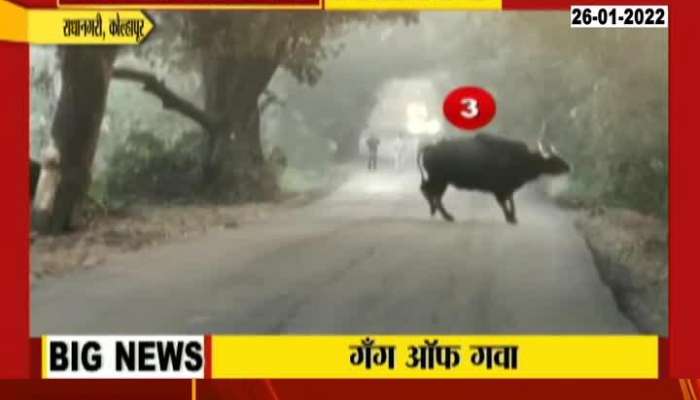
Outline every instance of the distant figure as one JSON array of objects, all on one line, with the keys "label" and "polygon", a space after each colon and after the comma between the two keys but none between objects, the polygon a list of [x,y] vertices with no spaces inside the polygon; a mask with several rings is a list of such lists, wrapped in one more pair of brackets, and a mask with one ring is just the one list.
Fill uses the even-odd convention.
[{"label": "distant figure", "polygon": [[366,142],[368,147],[369,153],[369,158],[368,169],[371,171],[377,169],[377,160],[378,148],[380,144],[380,140],[375,136],[373,135],[368,138]]}]

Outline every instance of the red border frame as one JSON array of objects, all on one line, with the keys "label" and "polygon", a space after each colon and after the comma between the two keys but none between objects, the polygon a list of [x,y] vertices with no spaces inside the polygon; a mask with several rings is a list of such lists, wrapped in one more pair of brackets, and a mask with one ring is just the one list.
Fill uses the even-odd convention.
[{"label": "red border frame", "polygon": [[694,201],[698,196],[697,177],[694,151],[700,144],[700,140],[695,136],[697,125],[695,105],[700,86],[697,76],[699,68],[697,47],[700,42],[700,31],[695,17],[700,11],[699,2],[675,2],[670,8],[669,42],[670,59],[669,78],[670,170],[669,185],[670,207],[669,224],[670,228],[669,275],[670,280],[669,297],[669,309],[670,375],[674,377],[700,377],[700,322],[697,309],[698,301],[697,289],[700,282],[700,271],[696,265],[695,250],[697,246],[694,229],[700,221],[700,216],[695,212]]},{"label": "red border frame", "polygon": [[[592,0],[582,1],[560,0],[503,0],[504,10],[542,9],[567,9],[573,4],[668,4],[670,8],[669,50],[671,63],[669,71],[670,97],[670,239],[670,335],[667,365],[660,366],[673,378],[700,377],[700,325],[697,318],[695,289],[700,281],[700,271],[694,264],[694,228],[700,220],[693,203],[696,193],[695,150],[700,144],[700,139],[693,135],[695,94],[700,92],[700,84],[695,73],[700,69],[695,48],[700,42],[700,31],[695,20],[700,10],[700,4],[689,0]],[[0,99],[0,131],[2,135],[4,156],[0,160],[0,177],[5,186],[0,216],[7,226],[2,232],[0,279],[0,302],[3,308],[3,327],[0,331],[0,378],[28,378],[30,374],[29,315],[29,219],[26,157],[28,153],[29,111],[29,54],[27,45],[0,42],[0,86],[7,91]],[[392,397],[398,395],[422,398],[440,393],[479,393],[499,397],[562,398],[588,398],[604,394],[628,396],[634,394],[636,398],[683,398],[678,382],[666,381],[441,381],[437,386],[428,381],[344,381],[315,380],[311,381],[210,381],[197,384],[201,398],[247,397],[260,398],[323,398],[330,395],[341,399],[370,394]],[[0,383],[1,393],[17,394],[9,398],[19,398],[21,393],[35,399],[50,398],[74,398],[78,387],[87,398],[105,396],[105,390],[119,398],[177,398],[183,390],[189,399],[190,383],[153,381],[69,384],[56,381],[28,382]],[[53,8],[56,2],[51,0],[19,0],[24,6]]]},{"label": "red border frame", "polygon": [[29,141],[29,54],[27,44],[0,43],[0,85],[6,92],[0,99],[0,147],[4,151],[0,161],[0,179],[4,184],[0,210],[0,220],[5,221],[5,228],[0,231],[0,306],[2,310],[3,327],[0,332],[0,377],[9,378],[27,378],[29,369],[29,237],[29,191],[27,178],[29,174],[27,161]]}]

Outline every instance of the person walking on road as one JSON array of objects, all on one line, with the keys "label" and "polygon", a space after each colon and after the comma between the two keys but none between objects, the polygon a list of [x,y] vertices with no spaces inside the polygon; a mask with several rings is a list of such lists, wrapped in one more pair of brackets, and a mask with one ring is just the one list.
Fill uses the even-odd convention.
[{"label": "person walking on road", "polygon": [[376,136],[372,135],[367,139],[366,143],[368,147],[369,152],[369,156],[368,169],[372,171],[377,169],[377,160],[378,148],[380,144],[380,140]]}]

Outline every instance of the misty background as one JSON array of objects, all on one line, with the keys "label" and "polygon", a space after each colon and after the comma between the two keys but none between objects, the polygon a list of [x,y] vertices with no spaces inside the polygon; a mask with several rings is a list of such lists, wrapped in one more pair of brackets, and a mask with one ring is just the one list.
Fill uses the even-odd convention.
[{"label": "misty background", "polygon": [[[570,29],[566,12],[503,13],[499,12],[423,12],[412,22],[392,20],[369,24],[362,22],[351,23],[322,39],[331,53],[317,64],[317,78],[303,83],[285,68],[275,72],[266,90],[275,98],[260,116],[262,148],[266,155],[276,146],[283,150],[289,165],[280,178],[282,190],[305,190],[326,184],[327,170],[336,164],[354,161],[364,150],[363,138],[372,133],[381,137],[380,155],[388,156],[389,144],[399,133],[412,140],[463,134],[443,119],[441,108],[444,97],[457,86],[474,85],[487,89],[496,97],[498,112],[486,130],[535,145],[545,121],[549,121],[546,136],[575,168],[565,185],[557,188],[559,195],[573,202],[627,207],[664,218],[667,212],[667,30],[621,29]],[[104,204],[118,205],[142,199],[162,201],[191,197],[195,191],[204,140],[200,126],[180,113],[164,110],[159,99],[140,90],[139,82],[112,80],[93,169],[90,194]],[[155,35],[137,49],[127,49],[118,56],[115,64],[152,71],[175,92],[204,105],[203,79],[191,65],[192,52],[169,42],[168,14],[158,13]],[[56,48],[32,46],[32,114],[31,157],[39,160],[41,149],[47,142],[61,84]]]}]

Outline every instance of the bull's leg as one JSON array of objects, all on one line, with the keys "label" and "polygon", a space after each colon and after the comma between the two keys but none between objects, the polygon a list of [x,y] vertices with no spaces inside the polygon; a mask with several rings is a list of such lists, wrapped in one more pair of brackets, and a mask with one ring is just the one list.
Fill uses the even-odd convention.
[{"label": "bull's leg", "polygon": [[509,205],[509,217],[508,222],[512,224],[517,224],[517,220],[516,213],[515,204],[512,195],[508,196],[507,201]]},{"label": "bull's leg", "polygon": [[454,217],[446,210],[442,202],[442,198],[447,188],[447,183],[442,183],[442,182],[438,185],[436,185],[436,189],[433,201],[441,215],[444,219],[451,222],[454,221]]},{"label": "bull's leg", "polygon": [[442,198],[436,198],[437,208],[440,212],[443,218],[447,221],[452,222],[454,221],[454,217],[448,212],[446,210],[442,202]]},{"label": "bull's leg", "polygon": [[435,215],[436,210],[436,206],[435,204],[433,191],[431,189],[432,185],[431,181],[423,181],[420,187],[421,192],[425,198],[429,205],[430,213],[431,217]]},{"label": "bull's leg", "polygon": [[509,209],[508,201],[509,197],[506,195],[496,194],[496,198],[503,212],[507,222],[512,223],[512,219],[511,212]]}]

